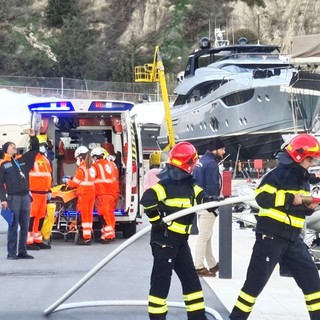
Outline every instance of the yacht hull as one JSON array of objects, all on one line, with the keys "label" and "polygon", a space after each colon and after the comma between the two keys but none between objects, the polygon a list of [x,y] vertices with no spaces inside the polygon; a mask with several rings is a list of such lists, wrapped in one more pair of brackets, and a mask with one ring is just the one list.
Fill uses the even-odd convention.
[{"label": "yacht hull", "polygon": [[[279,47],[272,45],[253,45],[242,42],[235,45],[221,45],[211,48],[207,40],[201,48],[190,55],[188,60],[183,79],[178,85],[175,90],[178,96],[171,110],[172,123],[176,141],[189,141],[197,147],[200,154],[204,154],[208,142],[214,137],[220,136],[227,142],[226,151],[231,161],[257,159],[274,159],[273,154],[280,148],[283,143],[282,135],[300,132],[310,132],[314,127],[314,118],[320,118],[319,96],[298,94],[282,90],[282,88],[296,85],[301,75],[291,64],[287,57],[280,55]],[[162,148],[168,144],[166,122],[162,121],[158,142]]]},{"label": "yacht hull", "polygon": [[[214,99],[210,101],[209,97],[200,102],[182,106],[172,110],[173,127],[177,142],[182,141],[188,141],[192,143],[197,147],[200,154],[204,153],[208,142],[214,137],[218,136],[223,138],[227,144],[226,152],[230,154],[230,158],[234,161],[237,159],[243,160],[254,159],[273,159],[274,152],[280,148],[284,141],[281,135],[296,132],[307,132],[312,125],[312,120],[317,110],[319,110],[319,97],[309,96],[294,97],[296,102],[292,103],[292,95],[281,91],[279,86],[255,88],[251,99],[244,103],[236,105],[235,107],[227,107],[220,98]],[[167,144],[166,131],[166,125],[164,121],[161,126],[158,142],[162,148]]]}]

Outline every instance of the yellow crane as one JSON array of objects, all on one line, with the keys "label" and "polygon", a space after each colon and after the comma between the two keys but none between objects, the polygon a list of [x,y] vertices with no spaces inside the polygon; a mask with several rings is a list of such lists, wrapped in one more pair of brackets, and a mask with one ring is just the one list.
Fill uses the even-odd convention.
[{"label": "yellow crane", "polygon": [[156,46],[155,49],[153,63],[149,63],[142,66],[135,66],[135,82],[159,82],[161,91],[162,99],[164,104],[165,112],[165,118],[167,127],[168,137],[168,145],[164,148],[164,152],[170,150],[175,144],[175,140],[172,122],[170,107],[167,88],[165,76],[164,68],[161,56],[159,50],[159,46]]}]

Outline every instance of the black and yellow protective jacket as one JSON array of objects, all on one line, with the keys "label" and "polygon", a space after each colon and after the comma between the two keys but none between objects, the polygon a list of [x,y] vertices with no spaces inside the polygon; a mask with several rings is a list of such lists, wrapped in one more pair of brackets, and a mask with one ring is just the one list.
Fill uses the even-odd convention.
[{"label": "black and yellow protective jacket", "polygon": [[312,214],[314,210],[307,208],[304,204],[300,205],[293,205],[294,194],[310,195],[310,185],[308,181],[310,177],[306,169],[296,163],[285,165],[280,163],[279,165],[265,176],[256,190],[256,200],[260,208],[258,222],[257,220],[256,232],[272,236],[279,236],[287,239],[294,240],[298,239],[305,221],[305,217]]},{"label": "black and yellow protective jacket", "polygon": [[[192,207],[197,204],[203,203],[206,198],[206,195],[201,187],[197,186],[191,175],[188,175],[180,180],[168,178],[161,180],[156,184],[145,191],[140,202],[143,206],[150,222],[153,224],[158,222],[164,217],[181,210]],[[190,234],[194,216],[194,213],[180,218],[168,223],[168,230],[180,234]],[[211,201],[209,197],[207,201]]]}]

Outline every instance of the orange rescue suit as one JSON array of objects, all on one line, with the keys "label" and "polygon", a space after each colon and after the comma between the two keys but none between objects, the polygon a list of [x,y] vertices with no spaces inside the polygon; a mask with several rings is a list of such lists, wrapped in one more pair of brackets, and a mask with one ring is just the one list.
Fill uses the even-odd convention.
[{"label": "orange rescue suit", "polygon": [[30,213],[31,223],[29,230],[27,241],[27,244],[39,243],[43,243],[43,238],[41,232],[43,222],[46,215],[47,201],[47,194],[50,193],[52,185],[52,169],[51,164],[47,157],[43,154],[39,152],[36,156],[33,168],[29,173],[29,185],[33,201],[31,203]]},{"label": "orange rescue suit", "polygon": [[96,171],[97,176],[95,182],[96,202],[96,206],[98,213],[98,215],[103,217],[104,222],[101,231],[101,239],[104,240],[115,239],[115,216],[114,212],[116,208],[119,197],[120,188],[119,185],[119,173],[117,168],[114,162],[106,159],[98,159],[93,165]]},{"label": "orange rescue suit", "polygon": [[87,168],[84,160],[83,159],[77,169],[73,178],[66,181],[67,186],[77,189],[77,209],[81,215],[81,222],[84,240],[90,240],[91,238],[93,222],[93,215],[95,196],[95,187],[94,183],[96,174],[94,167]]}]

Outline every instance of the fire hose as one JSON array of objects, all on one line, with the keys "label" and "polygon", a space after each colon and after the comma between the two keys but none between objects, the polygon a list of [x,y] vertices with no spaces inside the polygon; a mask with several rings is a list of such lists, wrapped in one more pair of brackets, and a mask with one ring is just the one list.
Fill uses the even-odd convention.
[{"label": "fire hose", "polygon": [[[108,263],[133,243],[151,230],[151,225],[148,225],[120,245],[94,267],[70,289],[55,302],[44,311],[44,315],[49,315],[53,312],[76,308],[86,307],[101,306],[146,306],[149,302],[142,300],[123,300],[101,301],[92,301],[73,303],[61,305],[68,299],[90,279]],[[189,214],[202,210],[214,207],[227,205],[242,202],[254,200],[253,196],[242,196],[240,197],[233,197],[220,201],[215,201],[209,202],[185,209],[179,211],[164,218],[163,221],[168,222]],[[223,320],[219,313],[213,309],[206,307],[206,312],[212,315],[218,320]],[[185,307],[183,303],[175,302],[168,302],[168,306],[172,306],[181,308]]]}]

